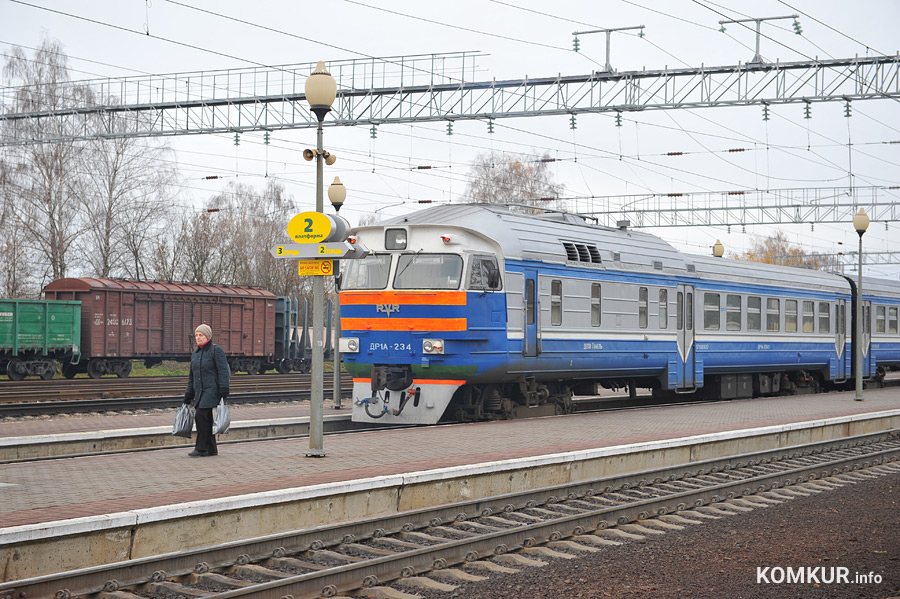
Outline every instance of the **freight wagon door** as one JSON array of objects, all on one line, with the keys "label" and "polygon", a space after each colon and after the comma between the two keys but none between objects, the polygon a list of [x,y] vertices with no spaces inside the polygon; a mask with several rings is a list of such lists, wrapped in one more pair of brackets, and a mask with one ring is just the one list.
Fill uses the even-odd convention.
[{"label": "freight wagon door", "polygon": [[529,357],[536,357],[539,353],[539,314],[537,278],[537,271],[534,269],[524,269],[523,273],[525,277],[524,318],[524,329],[525,333],[524,338],[524,356]]},{"label": "freight wagon door", "polygon": [[677,317],[678,350],[681,361],[681,366],[678,379],[678,389],[694,388],[696,384],[695,368],[694,333],[694,316],[693,307],[694,287],[689,285],[678,285],[676,309]]}]

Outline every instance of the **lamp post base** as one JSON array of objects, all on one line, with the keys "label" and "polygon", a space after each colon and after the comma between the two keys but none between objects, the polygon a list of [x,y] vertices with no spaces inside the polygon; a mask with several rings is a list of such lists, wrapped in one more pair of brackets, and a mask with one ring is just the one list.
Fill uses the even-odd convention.
[{"label": "lamp post base", "polygon": [[310,457],[319,458],[326,457],[326,452],[323,450],[319,450],[309,449],[305,454],[306,457]]}]

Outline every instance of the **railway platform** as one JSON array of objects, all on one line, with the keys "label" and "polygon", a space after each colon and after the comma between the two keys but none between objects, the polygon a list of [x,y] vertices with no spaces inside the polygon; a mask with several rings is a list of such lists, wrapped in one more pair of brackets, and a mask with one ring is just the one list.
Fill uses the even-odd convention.
[{"label": "railway platform", "polygon": [[[326,458],[306,458],[307,439],[277,439],[224,445],[215,458],[190,458],[185,447],[0,464],[0,569],[7,581],[269,534],[394,513],[452,501],[497,495],[517,490],[632,473],[646,469],[859,434],[900,429],[900,387],[866,390],[864,402],[856,402],[851,392],[655,407],[522,420],[347,433],[325,437]],[[42,421],[0,424],[0,435],[34,436],[60,434],[60,427],[88,427],[88,422],[51,425]],[[259,420],[284,418],[284,409],[300,414],[298,407],[244,408],[233,413],[233,427],[245,419]],[[95,422],[110,418],[144,426],[159,419],[171,427],[169,414],[89,418]]]}]

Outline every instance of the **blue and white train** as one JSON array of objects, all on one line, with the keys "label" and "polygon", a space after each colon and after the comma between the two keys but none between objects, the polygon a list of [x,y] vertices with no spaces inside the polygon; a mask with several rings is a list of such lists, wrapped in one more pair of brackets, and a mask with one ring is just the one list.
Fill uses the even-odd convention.
[{"label": "blue and white train", "polygon": [[[814,391],[852,381],[854,353],[851,344],[856,332],[854,281],[842,276],[817,271],[681,253],[658,237],[631,229],[593,226],[576,215],[554,212],[528,214],[499,206],[472,204],[434,207],[353,231],[372,252],[366,259],[347,261],[340,295],[342,335],[340,343],[346,369],[353,375],[353,420],[430,425],[442,419],[463,420],[499,419],[570,412],[573,394],[592,394],[599,388],[651,388],[655,394],[699,394],[712,398],[732,398]],[[882,379],[886,368],[900,366],[900,282],[865,279],[864,284],[863,371],[866,379]]]}]

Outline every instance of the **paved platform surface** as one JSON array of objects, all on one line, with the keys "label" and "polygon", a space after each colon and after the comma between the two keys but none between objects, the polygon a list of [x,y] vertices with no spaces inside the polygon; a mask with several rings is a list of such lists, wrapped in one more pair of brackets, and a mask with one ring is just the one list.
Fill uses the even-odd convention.
[{"label": "paved platform surface", "polygon": [[[211,458],[191,458],[183,448],[0,465],[0,528],[39,523],[267,491],[364,478],[635,443],[880,412],[900,409],[900,388],[866,390],[865,402],[856,402],[852,392],[650,408],[557,417],[335,435],[325,437],[326,458],[308,458],[303,454],[309,447],[307,439],[277,440],[223,445],[218,456]],[[103,416],[0,424],[0,435],[16,436],[170,424],[172,413],[125,416]],[[232,420],[288,417],[307,414],[305,405],[271,407],[235,407]],[[338,412],[328,407],[325,414]]]}]

